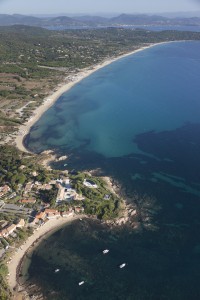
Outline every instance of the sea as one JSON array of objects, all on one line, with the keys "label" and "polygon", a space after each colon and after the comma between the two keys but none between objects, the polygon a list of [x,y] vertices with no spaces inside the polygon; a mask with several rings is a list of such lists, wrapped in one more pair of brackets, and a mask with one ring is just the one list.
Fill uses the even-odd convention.
[{"label": "sea", "polygon": [[[86,219],[76,221],[61,229],[43,241],[34,252],[29,269],[29,284],[35,284],[43,291],[45,299],[68,300],[200,300],[200,83],[200,41],[184,41],[157,45],[116,61],[87,77],[61,96],[58,100],[41,118],[32,128],[25,140],[26,147],[37,153],[47,149],[52,149],[62,155],[68,155],[68,160],[53,164],[55,168],[64,169],[66,163],[69,170],[95,170],[102,175],[110,176],[122,187],[128,202],[136,209],[135,226],[127,225],[111,227],[98,220]],[[110,249],[108,254],[102,255],[102,249]],[[123,269],[118,268],[121,263],[127,263]],[[77,285],[82,281],[86,282],[82,286]],[[58,267],[60,272],[54,272]]]}]

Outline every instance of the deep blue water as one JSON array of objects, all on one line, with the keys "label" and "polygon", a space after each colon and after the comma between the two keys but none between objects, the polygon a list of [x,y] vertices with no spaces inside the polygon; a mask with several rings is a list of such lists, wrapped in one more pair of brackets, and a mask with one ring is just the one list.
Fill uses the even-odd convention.
[{"label": "deep blue water", "polygon": [[[52,108],[48,110],[32,129],[25,142],[30,149],[36,152],[51,148],[69,156],[67,162],[69,168],[82,170],[98,168],[102,174],[110,175],[124,187],[127,195],[138,213],[135,222],[137,229],[128,226],[112,229],[93,221],[76,222],[55,234],[41,245],[34,257],[30,270],[32,280],[48,290],[50,286],[56,292],[50,299],[153,299],[200,300],[200,223],[199,219],[200,205],[200,91],[199,79],[200,73],[200,42],[179,42],[160,45],[122,59],[102,69],[85,79],[61,97]],[[109,256],[103,258],[100,251],[105,247],[111,249]],[[119,272],[117,265],[125,260],[128,264],[127,268]],[[82,278],[88,283],[81,289],[77,289],[77,283]],[[51,270],[59,264],[62,270],[57,277]],[[47,255],[48,246],[52,248],[52,252]],[[55,167],[63,167],[63,163]]]}]

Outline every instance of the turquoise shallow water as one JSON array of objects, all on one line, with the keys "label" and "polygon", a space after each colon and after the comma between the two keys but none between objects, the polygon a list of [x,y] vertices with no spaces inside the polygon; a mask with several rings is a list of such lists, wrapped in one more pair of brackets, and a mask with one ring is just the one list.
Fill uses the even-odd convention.
[{"label": "turquoise shallow water", "polygon": [[[60,98],[52,108],[48,110],[32,129],[25,142],[30,149],[36,152],[51,148],[69,156],[68,167],[82,170],[99,168],[103,174],[110,175],[122,185],[138,212],[137,222],[140,230],[134,230],[126,226],[119,229],[112,230],[92,221],[84,221],[84,225],[78,223],[59,232],[43,244],[34,257],[30,270],[32,280],[43,286],[46,291],[51,287],[57,293],[53,299],[200,299],[199,281],[200,261],[200,224],[199,220],[200,198],[200,87],[199,83],[200,69],[200,42],[180,42],[157,46],[120,60],[102,69],[85,79]],[[62,263],[62,279],[56,280],[50,271],[61,259]],[[123,274],[116,272],[116,267],[122,260],[127,260],[128,266]],[[106,261],[102,263],[101,248],[109,246],[112,250]],[[81,276],[89,283],[80,291],[77,287],[77,282]],[[47,259],[44,252],[51,246],[54,251],[52,257]],[[63,168],[64,162],[54,166]],[[36,276],[39,269],[40,277]]]},{"label": "turquoise shallow water", "polygon": [[199,65],[197,64],[198,58],[199,42],[188,43],[177,43],[157,46],[146,51],[141,52],[112,64],[97,72],[84,80],[62,96],[54,106],[41,119],[32,129],[28,146],[35,151],[39,151],[49,147],[72,149],[82,146],[87,150],[96,152],[106,157],[117,157],[140,151],[133,141],[133,136],[152,130],[160,131],[178,128],[186,122],[199,122],[199,97],[200,87],[198,83]]}]

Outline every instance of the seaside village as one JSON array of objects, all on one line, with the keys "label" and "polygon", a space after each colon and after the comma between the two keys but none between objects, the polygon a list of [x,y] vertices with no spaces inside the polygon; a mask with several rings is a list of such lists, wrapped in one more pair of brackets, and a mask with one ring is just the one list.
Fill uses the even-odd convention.
[{"label": "seaside village", "polygon": [[[0,186],[0,256],[1,259],[10,249],[19,247],[20,242],[24,241],[36,230],[47,222],[52,222],[52,220],[63,218],[68,218],[76,214],[81,214],[85,211],[83,205],[85,198],[81,192],[78,193],[76,189],[72,186],[70,178],[63,174],[59,179],[51,180],[47,183],[42,183],[36,180],[34,181],[27,182],[24,187],[20,183],[18,188],[19,194],[11,189],[8,184]],[[82,188],[86,190],[98,190],[98,185],[90,179],[83,178],[82,179]],[[104,194],[104,200],[109,200],[110,194]],[[43,195],[43,200],[38,200],[38,195]],[[45,197],[49,197],[48,201],[45,201]],[[80,181],[79,183],[79,189],[80,187]]]},{"label": "seaside village", "polygon": [[[52,179],[47,183],[41,182],[37,180],[37,172],[34,172],[35,180],[29,181],[23,185],[18,183],[18,187],[15,191],[7,184],[0,186],[0,258],[5,258],[13,249],[17,249],[34,231],[48,222],[53,222],[53,220],[64,218],[68,218],[78,214],[86,214],[98,216],[96,209],[94,212],[94,202],[99,204],[98,210],[102,209],[103,211],[105,203],[112,206],[117,197],[113,195],[100,178],[93,177],[89,174],[79,173],[71,179],[66,171],[63,171],[57,179]],[[84,212],[85,207],[87,211]]]}]

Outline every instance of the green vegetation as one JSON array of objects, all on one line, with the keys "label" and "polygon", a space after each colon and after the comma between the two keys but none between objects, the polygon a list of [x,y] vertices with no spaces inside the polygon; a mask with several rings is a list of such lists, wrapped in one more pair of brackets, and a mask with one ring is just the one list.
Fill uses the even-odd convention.
[{"label": "green vegetation", "polygon": [[48,190],[40,190],[39,194],[39,198],[45,203],[49,203],[51,207],[55,207],[56,202],[56,198],[58,191],[58,190],[55,185],[54,185],[52,189]]},{"label": "green vegetation", "polygon": [[11,296],[9,289],[6,282],[6,277],[8,273],[8,271],[7,266],[2,263],[0,265],[0,299],[3,300],[8,300]]},{"label": "green vegetation", "polygon": [[[137,30],[117,28],[56,31],[52,31],[40,28],[20,25],[0,27],[0,37],[1,41],[0,50],[0,110],[5,113],[9,108],[9,115],[5,121],[0,113],[0,124],[7,126],[11,125],[8,119],[15,120],[19,118],[23,122],[30,116],[33,108],[39,106],[43,100],[44,95],[55,88],[57,83],[62,81],[62,79],[78,70],[86,67],[90,67],[101,62],[107,58],[115,57],[139,48],[142,46],[160,42],[180,40],[200,40],[200,33],[172,31],[154,32],[143,30]],[[16,109],[22,108],[31,101],[34,101],[34,105],[24,108],[19,114]],[[6,128],[2,128],[1,132],[8,132]],[[16,121],[14,125],[20,125]],[[10,129],[13,132],[16,128]]]},{"label": "green vegetation", "polygon": [[[100,178],[94,177],[88,177],[86,174],[82,173],[77,173],[79,174],[75,176],[71,176],[72,181],[73,179],[74,187],[78,193],[82,195],[85,199],[83,202],[83,206],[86,214],[92,215],[96,215],[99,219],[105,219],[103,220],[114,218],[118,216],[120,210],[121,200],[116,196],[111,193],[110,192],[105,186],[105,182]],[[86,187],[83,183],[84,179],[88,179],[97,184],[97,188],[92,188]],[[107,200],[105,199],[105,195],[109,195],[109,199]]]},{"label": "green vegetation", "polygon": [[[16,126],[22,123],[20,122],[22,121],[12,118],[6,117],[6,115],[2,112],[0,110],[0,126]],[[1,92],[0,90],[0,96],[1,94],[2,90]]]},{"label": "green vegetation", "polygon": [[[53,178],[57,171],[49,171],[40,165],[35,162],[35,155],[31,154],[27,155],[27,154],[21,152],[12,146],[5,145],[0,147],[0,158],[1,162],[0,169],[1,176],[0,177],[0,185],[9,184],[13,191],[18,191],[19,185],[23,187],[30,181],[37,180],[43,183],[49,182],[51,178]],[[36,172],[38,175],[34,176],[33,172]]]},{"label": "green vegetation", "polygon": [[[132,30],[116,28],[84,30],[52,31],[35,27],[21,26],[13,26],[9,27],[0,27],[0,128],[0,134],[6,134],[12,132],[31,115],[32,109],[40,105],[47,94],[57,86],[55,85],[68,75],[74,74],[77,70],[92,66],[101,62],[107,58],[115,57],[149,44],[180,40],[200,40],[200,33],[171,31],[153,32],[142,30]],[[20,197],[27,183],[34,181],[38,181],[42,183],[47,183],[58,175],[59,171],[50,171],[42,167],[35,155],[22,153],[12,146],[0,146],[0,185],[8,184],[15,193]],[[71,204],[76,207],[77,203],[83,206],[86,214],[95,215],[101,219],[110,219],[118,216],[121,206],[120,199],[108,191],[103,180],[81,173],[70,177],[77,192],[86,199],[82,201],[75,201]],[[6,284],[7,267],[2,263],[0,267],[0,299],[7,299],[11,296]],[[55,206],[57,188],[55,187],[48,191],[40,191],[36,198]],[[18,243],[26,239],[32,232],[30,228],[17,229]],[[12,222],[21,217],[20,212],[15,214],[9,213],[0,213],[0,219]],[[89,188],[83,185],[84,179],[90,179],[96,183],[98,188]],[[67,210],[69,203],[58,206],[58,210]],[[11,245],[16,241],[12,236],[7,239]],[[109,194],[108,198],[104,197]]]}]

